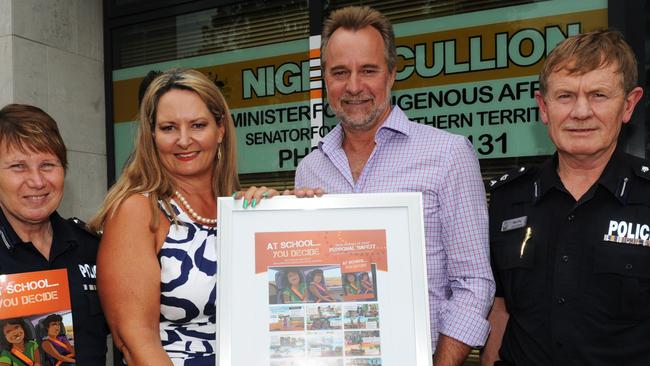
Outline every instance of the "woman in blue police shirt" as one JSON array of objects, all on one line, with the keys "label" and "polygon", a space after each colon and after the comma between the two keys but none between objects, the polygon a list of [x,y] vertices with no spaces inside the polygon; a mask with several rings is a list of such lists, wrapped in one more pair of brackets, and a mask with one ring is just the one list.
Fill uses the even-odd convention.
[{"label": "woman in blue police shirt", "polygon": [[58,269],[67,269],[72,310],[77,365],[105,365],[107,328],[96,293],[95,274],[95,261],[99,239],[85,231],[77,221],[64,220],[56,211],[62,201],[67,163],[66,149],[54,120],[39,108],[27,105],[10,104],[0,110],[0,274],[7,274]]}]

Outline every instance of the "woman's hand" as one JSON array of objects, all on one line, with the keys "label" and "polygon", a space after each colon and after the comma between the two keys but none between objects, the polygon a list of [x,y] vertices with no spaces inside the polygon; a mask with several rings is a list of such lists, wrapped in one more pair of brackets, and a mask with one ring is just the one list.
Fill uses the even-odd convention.
[{"label": "woman's hand", "polygon": [[252,186],[246,190],[239,191],[234,193],[232,197],[235,199],[239,199],[243,198],[243,202],[242,207],[245,209],[249,207],[254,208],[260,203],[262,199],[270,198],[279,194],[277,190],[263,186],[261,187]]},{"label": "woman's hand", "polygon": [[[243,199],[242,207],[245,209],[249,207],[254,208],[265,198],[270,198],[280,194],[277,190],[263,186],[261,187],[252,186],[246,190],[244,190],[235,192],[232,197],[235,199]],[[321,196],[326,192],[321,188],[310,188],[304,187],[299,189],[291,190],[287,189],[282,192],[281,195],[294,195],[299,198],[308,197],[308,198]]]}]

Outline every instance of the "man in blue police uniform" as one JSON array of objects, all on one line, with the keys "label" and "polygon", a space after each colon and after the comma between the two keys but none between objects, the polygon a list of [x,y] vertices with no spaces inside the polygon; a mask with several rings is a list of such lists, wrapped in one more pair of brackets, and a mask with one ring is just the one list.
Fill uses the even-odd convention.
[{"label": "man in blue police uniform", "polygon": [[622,125],[628,122],[644,91],[636,85],[637,65],[633,52],[617,31],[601,30],[570,37],[555,48],[548,57],[540,75],[540,90],[536,95],[541,117],[557,150],[556,154],[541,166],[531,169],[520,167],[491,181],[490,228],[492,261],[497,285],[496,298],[490,316],[492,331],[482,357],[483,365],[650,365],[650,163],[617,150],[617,141]]}]

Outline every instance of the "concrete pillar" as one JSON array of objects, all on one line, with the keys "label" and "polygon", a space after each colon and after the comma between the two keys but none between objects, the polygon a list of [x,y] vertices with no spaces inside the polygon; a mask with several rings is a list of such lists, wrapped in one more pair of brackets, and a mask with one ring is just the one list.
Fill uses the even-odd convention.
[{"label": "concrete pillar", "polygon": [[11,0],[0,0],[0,105],[4,105],[13,100],[13,75],[12,71],[13,65],[12,54],[12,38],[11,31],[12,27],[11,4]]},{"label": "concrete pillar", "polygon": [[59,211],[63,217],[76,216],[86,221],[94,214],[104,198],[106,190],[106,155],[103,65],[103,51],[102,0],[0,0],[0,106],[11,102],[30,104],[40,107],[48,113],[57,121],[68,150],[69,167],[65,182],[65,195]]}]

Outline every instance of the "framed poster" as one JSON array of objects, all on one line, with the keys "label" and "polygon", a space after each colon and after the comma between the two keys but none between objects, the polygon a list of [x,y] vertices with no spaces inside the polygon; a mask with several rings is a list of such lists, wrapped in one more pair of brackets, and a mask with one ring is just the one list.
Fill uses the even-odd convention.
[{"label": "framed poster", "polygon": [[280,196],[264,201],[254,209],[241,209],[242,201],[219,197],[218,262],[217,302],[218,312],[218,360],[220,365],[322,366],[395,365],[423,366],[431,364],[431,351],[421,193],[390,193],[386,194],[350,194],[298,199],[292,196]]}]

